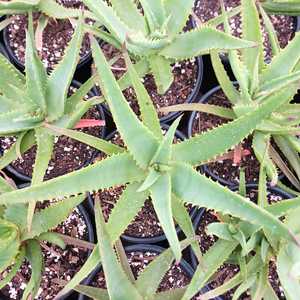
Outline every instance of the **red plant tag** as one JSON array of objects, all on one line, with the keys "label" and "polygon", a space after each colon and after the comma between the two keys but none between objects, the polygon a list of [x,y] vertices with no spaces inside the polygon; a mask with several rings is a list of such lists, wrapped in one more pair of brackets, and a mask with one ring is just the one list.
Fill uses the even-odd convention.
[{"label": "red plant tag", "polygon": [[101,126],[105,126],[105,121],[101,120],[89,119],[81,119],[74,127],[74,129],[84,128],[91,127]]}]

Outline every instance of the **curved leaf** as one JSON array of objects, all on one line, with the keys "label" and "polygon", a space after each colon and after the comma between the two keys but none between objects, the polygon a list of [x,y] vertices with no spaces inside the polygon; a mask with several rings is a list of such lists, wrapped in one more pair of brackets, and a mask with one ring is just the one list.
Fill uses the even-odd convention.
[{"label": "curved leaf", "polygon": [[106,228],[103,216],[101,210],[100,203],[97,201],[95,204],[95,214],[97,234],[99,245],[98,243],[99,251],[101,256],[103,269],[106,276],[105,276],[108,292],[111,300],[122,300],[128,298],[134,300],[142,300],[142,297],[134,286],[129,280],[118,262],[116,255],[112,246],[110,238]]},{"label": "curved leaf", "polygon": [[240,218],[241,219],[260,226],[270,230],[272,234],[280,236],[291,241],[295,241],[289,228],[272,215],[245,198],[216,183],[194,170],[191,166],[177,163],[174,166],[172,170],[172,188],[174,193],[180,198],[189,203],[203,207],[220,211],[224,214],[229,214]]},{"label": "curved leaf", "polygon": [[34,299],[38,292],[39,287],[42,279],[43,261],[43,257],[41,249],[39,243],[35,240],[31,240],[26,243],[26,257],[30,263],[32,272],[31,273],[31,277],[24,291],[22,298],[22,300],[26,300],[30,298]]},{"label": "curved leaf", "polygon": [[141,181],[146,177],[143,171],[137,167],[133,159],[128,153],[123,153],[125,154],[116,155],[82,169],[60,177],[41,183],[41,184],[8,193],[0,195],[0,204],[10,205],[18,203],[25,203],[41,201],[48,199],[58,198],[100,189],[112,187],[113,186],[125,184],[129,182]]},{"label": "curved leaf", "polygon": [[152,201],[155,211],[166,236],[176,259],[178,263],[181,258],[181,251],[179,242],[175,228],[174,221],[172,216],[171,197],[171,179],[168,173],[160,176],[154,184],[150,187]]},{"label": "curved leaf", "polygon": [[83,37],[83,29],[82,20],[79,20],[75,31],[73,37],[65,51],[65,54],[63,58],[53,71],[47,81],[46,92],[47,97],[48,121],[52,121],[56,120],[62,116],[65,110],[65,106],[67,97],[68,90],[74,75],[79,58],[80,51]]},{"label": "curved leaf", "polygon": [[266,118],[281,105],[289,101],[290,90],[284,90],[271,96],[254,110],[231,122],[202,134],[189,139],[173,146],[173,159],[176,161],[185,161],[195,165],[203,163],[222,154],[232,147],[236,145],[246,137]]},{"label": "curved leaf", "polygon": [[143,168],[147,167],[155,152],[158,146],[158,142],[157,140],[149,129],[139,121],[137,117],[131,109],[116,81],[114,76],[101,50],[97,41],[93,38],[92,43],[93,54],[97,70],[99,75],[99,79],[102,93],[104,94],[105,98],[108,103],[118,130],[132,155],[139,165]]},{"label": "curved leaf", "polygon": [[211,277],[217,270],[228,258],[237,246],[239,242],[233,241],[230,242],[219,240],[205,253],[202,260],[202,264],[198,266],[190,283],[185,293],[181,300],[190,300],[196,293],[202,289]]},{"label": "curved leaf", "polygon": [[220,50],[224,51],[233,49],[237,49],[253,47],[257,45],[252,42],[239,39],[231,36],[223,32],[214,29],[209,27],[204,27],[199,29],[198,29],[177,35],[172,43],[165,47],[159,54],[167,58],[173,58],[171,59],[181,60],[190,58],[202,55],[207,54],[212,50]]}]

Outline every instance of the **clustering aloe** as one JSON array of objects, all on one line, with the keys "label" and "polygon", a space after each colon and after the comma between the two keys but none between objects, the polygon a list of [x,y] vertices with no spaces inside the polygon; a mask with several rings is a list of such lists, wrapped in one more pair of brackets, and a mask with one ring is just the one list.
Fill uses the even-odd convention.
[{"label": "clustering aloe", "polygon": [[[184,28],[190,16],[194,4],[194,0],[180,1],[181,0],[173,1],[139,1],[140,7],[131,0],[111,0],[111,7],[104,1],[83,0],[85,4],[95,16],[98,24],[91,26],[85,26],[88,31],[106,41],[120,50],[124,43],[132,58],[147,62],[149,70],[154,76],[159,93],[165,93],[173,82],[173,77],[171,65],[175,61],[193,58],[200,55],[206,54],[212,49],[222,49],[227,50],[255,46],[253,43],[245,41],[239,40],[209,26],[184,32]],[[101,23],[109,31],[108,33],[97,27]],[[144,10],[142,15],[141,8]],[[219,22],[215,20],[212,22]]]},{"label": "clustering aloe", "polygon": [[[68,93],[79,57],[79,52],[83,35],[83,28],[81,23],[79,23],[73,37],[65,56],[60,63],[50,75],[48,75],[37,53],[33,37],[32,18],[30,14],[30,25],[27,34],[26,62],[25,67],[26,75],[21,74],[3,55],[0,55],[1,75],[1,81],[0,86],[2,103],[0,121],[1,125],[0,136],[6,136],[11,135],[17,137],[17,141],[1,159],[1,168],[6,166],[31,147],[36,144],[37,148],[35,166],[33,173],[32,184],[43,181],[43,179],[53,152],[55,134],[48,131],[47,126],[53,125],[65,128],[72,128],[77,125],[81,118],[95,102],[91,101],[83,101],[86,94],[92,87],[94,83],[93,78],[87,82],[70,97],[68,97]],[[28,214],[28,228],[30,228],[34,210],[34,207],[30,207]]]},{"label": "clustering aloe", "polygon": [[[297,281],[298,276],[295,262],[299,260],[297,247],[273,235],[267,230],[237,218],[220,213],[219,218],[220,222],[216,223],[212,223],[207,227],[207,232],[218,237],[218,241],[210,248],[202,258],[202,263],[196,271],[191,283],[187,289],[182,299],[189,299],[198,292],[211,277],[218,268],[225,263],[235,264],[239,266],[239,271],[231,278],[222,285],[201,295],[201,299],[206,300],[214,298],[234,289],[234,291],[232,299],[238,299],[244,293],[248,291],[251,295],[251,299],[278,299],[278,298],[269,280],[270,276],[270,264],[276,264],[276,269],[286,297],[288,299],[296,299],[299,288]],[[267,197],[268,192],[265,179],[265,169],[263,164],[260,173],[260,181],[258,189],[257,205],[263,208],[272,214],[275,218],[285,218],[285,222],[297,235],[299,224],[296,219],[300,209],[293,206],[299,201],[299,197],[272,204],[269,203]],[[244,181],[240,181],[239,193],[246,197],[246,187]]]},{"label": "clustering aloe", "polygon": [[[242,1],[244,41],[231,37],[225,13],[217,22],[224,22],[227,33],[222,33],[212,28],[212,24],[184,33],[183,28],[191,12],[193,1],[170,1],[138,1],[143,10],[143,15],[134,1],[111,1],[111,7],[104,1],[83,0],[99,22],[96,26],[83,25],[80,17],[75,33],[64,58],[49,76],[44,69],[34,46],[31,13],[27,38],[26,61],[26,75],[21,75],[0,55],[0,88],[1,94],[0,135],[18,135],[18,140],[15,146],[0,159],[1,169],[34,144],[38,146],[31,186],[15,191],[1,179],[0,210],[0,271],[15,263],[11,274],[0,285],[7,283],[17,270],[25,255],[31,263],[34,271],[24,297],[34,298],[38,287],[41,264],[38,241],[42,238],[54,242],[58,237],[48,232],[78,204],[83,201],[86,193],[125,184],[125,190],[113,209],[107,224],[103,219],[99,201],[94,202],[98,242],[82,269],[65,286],[56,299],[74,288],[96,299],[157,299],[188,300],[200,291],[210,280],[219,267],[230,258],[241,266],[241,272],[223,286],[202,296],[203,300],[221,294],[229,289],[240,285],[235,295],[237,300],[240,293],[251,288],[253,299],[277,299],[267,282],[267,266],[270,260],[276,257],[279,277],[288,299],[297,300],[299,288],[299,223],[297,219],[300,203],[297,198],[270,205],[266,201],[266,175],[276,182],[278,176],[269,152],[271,135],[289,160],[288,151],[298,155],[297,146],[298,105],[289,103],[296,92],[299,79],[299,35],[283,50],[279,49],[273,30],[263,9],[261,9],[276,57],[267,65],[263,58],[262,41],[255,1]],[[180,119],[175,120],[164,137],[153,103],[140,78],[151,69],[162,92],[168,88],[171,82],[169,65],[176,60],[197,56],[211,52],[215,70],[224,92],[232,103],[232,109],[225,112],[233,117],[229,123],[174,145],[173,138]],[[196,167],[226,153],[252,133],[254,137],[254,147],[261,166],[258,204],[248,200],[241,185],[240,194],[233,192],[196,171]],[[170,245],[169,249],[151,263],[137,280],[133,280],[122,254],[119,238],[149,197]],[[43,177],[53,150],[54,135],[64,135],[85,143],[107,154],[107,158],[64,176],[43,182]],[[96,38],[90,36],[96,74],[72,96],[68,98],[67,93],[75,69],[84,29],[104,39],[120,49],[127,66],[127,73],[117,82]],[[120,147],[103,140],[72,129],[91,105],[107,101],[118,131],[127,148]],[[162,293],[156,293],[158,285],[174,260],[180,261],[183,251],[190,243],[200,263],[188,288]],[[185,207],[185,203],[214,210],[222,217],[220,224],[212,224],[207,230],[219,237],[219,241],[202,257],[191,221]],[[78,285],[101,262],[106,277],[107,291]],[[134,114],[121,91],[131,85],[136,93],[141,113],[140,119]],[[239,90],[229,80],[220,60],[218,51],[228,51],[229,59],[238,82]],[[90,101],[81,101],[96,81],[100,86],[103,97]],[[36,202],[63,197],[62,201],[40,212],[35,212]],[[174,219],[180,226],[188,239],[180,242],[175,229]],[[225,110],[205,106],[208,111],[224,115]],[[109,32],[100,29],[99,23],[105,26]],[[7,255],[6,248],[13,249]]]},{"label": "clustering aloe", "polygon": [[[284,172],[297,189],[300,189],[299,180],[300,176],[299,161],[299,142],[297,137],[299,120],[297,113],[299,104],[290,104],[297,92],[300,75],[298,64],[299,60],[299,47],[300,37],[298,33],[285,49],[280,48],[273,26],[263,8],[259,6],[260,10],[258,11],[255,1],[244,0],[241,5],[243,34],[243,38],[256,42],[260,47],[244,49],[240,52],[233,50],[229,51],[228,59],[237,82],[232,84],[226,70],[219,57],[218,52],[211,51],[212,62],[215,72],[222,89],[230,102],[232,109],[228,109],[207,104],[200,104],[182,105],[165,108],[164,111],[181,110],[197,110],[214,114],[224,118],[236,119],[254,109],[260,104],[271,99],[281,98],[285,100],[282,105],[260,124],[256,128],[253,134],[253,149],[258,160],[262,162],[266,148],[269,148],[266,161],[267,173],[273,185],[278,183],[278,173],[276,165]],[[271,43],[273,56],[272,61],[265,61],[263,51],[262,32],[260,28],[259,11],[263,19]],[[290,170],[271,143],[273,140],[293,169],[297,176]],[[224,23],[226,32],[230,33],[229,25],[225,17]]]},{"label": "clustering aloe", "polygon": [[[62,248],[66,248],[63,236],[57,233],[50,231],[65,220],[78,205],[85,199],[84,194],[76,197],[71,197],[55,203],[50,204],[50,206],[39,211],[34,214],[30,231],[28,231],[27,224],[27,206],[23,204],[14,205],[10,205],[6,207],[1,207],[0,220],[0,273],[10,267],[8,274],[0,282],[0,289],[10,282],[12,278],[16,275],[25,259],[31,264],[32,271],[30,280],[23,294],[22,299],[35,298],[41,281],[41,274],[44,270],[42,253],[41,249],[40,242],[45,241],[55,244]],[[15,190],[14,188],[1,177],[0,182],[0,191],[2,193]]]},{"label": "clustering aloe", "polygon": [[[10,205],[20,203],[33,203],[60,196],[70,196],[76,194],[128,183],[127,187],[122,197],[113,210],[107,225],[112,243],[118,238],[138,212],[150,194],[154,207],[177,260],[181,258],[181,249],[174,226],[173,217],[177,220],[189,237],[195,236],[187,217],[183,218],[183,213],[187,214],[184,206],[184,202],[213,209],[227,213],[269,230],[273,234],[294,242],[294,236],[289,229],[268,212],[251,203],[246,199],[213,182],[193,169],[197,165],[225,152],[229,148],[239,143],[243,138],[249,134],[268,116],[286,101],[281,98],[269,99],[259,105],[253,110],[230,123],[209,132],[176,145],[172,145],[174,132],[178,123],[179,119],[171,126],[166,136],[162,138],[158,119],[148,95],[126,53],[124,55],[126,59],[132,82],[138,96],[143,122],[139,120],[130,108],[122,93],[96,40],[92,38],[92,45],[94,60],[96,65],[102,92],[109,106],[118,129],[129,151],[120,148],[102,149],[108,154],[121,152],[93,165],[64,176],[17,191],[6,193],[0,196],[0,205]],[[78,273],[74,280],[66,286],[63,292],[79,283],[93,267],[97,265],[100,259],[99,252],[95,250],[87,262],[88,270],[83,267],[82,273]],[[64,134],[84,139],[86,135],[82,133],[75,133],[69,130],[60,129]],[[102,173],[108,176],[98,176]],[[122,209],[129,206],[131,209]]]}]

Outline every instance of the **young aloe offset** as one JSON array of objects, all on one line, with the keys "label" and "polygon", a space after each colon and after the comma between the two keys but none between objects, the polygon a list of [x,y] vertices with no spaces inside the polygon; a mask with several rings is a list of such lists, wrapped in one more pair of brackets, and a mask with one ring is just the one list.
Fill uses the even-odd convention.
[{"label": "young aloe offset", "polygon": [[[268,143],[273,139],[298,177],[289,170],[272,145],[266,160],[266,167],[268,176],[273,184],[277,184],[278,178],[277,165],[287,176],[298,190],[300,186],[299,178],[300,174],[299,142],[296,136],[299,132],[298,125],[300,121],[298,114],[299,105],[290,103],[297,91],[300,78],[299,55],[300,35],[297,34],[285,49],[280,49],[276,34],[270,20],[262,7],[260,7],[260,13],[263,18],[270,40],[274,57],[271,62],[264,62],[262,35],[259,14],[256,1],[252,0],[242,0],[242,18],[243,38],[257,43],[259,47],[255,48],[244,49],[239,52],[233,50],[229,50],[229,61],[237,82],[235,86],[230,80],[217,52],[211,51],[212,63],[221,87],[231,104],[233,109],[228,109],[207,104],[180,105],[163,109],[164,111],[189,110],[198,110],[230,119],[236,119],[248,113],[256,108],[258,104],[262,104],[271,99],[276,99],[280,97],[284,102],[276,109],[257,127],[253,134],[253,148],[257,159],[261,162]],[[225,17],[224,23],[226,31],[230,33],[229,25]]]},{"label": "young aloe offset", "polygon": [[[270,275],[270,271],[275,272],[270,270],[270,263],[277,263],[277,270],[284,293],[287,299],[297,299],[300,286],[299,281],[299,274],[297,270],[300,261],[299,252],[299,247],[295,246],[276,237],[267,230],[236,218],[223,214],[219,214],[219,218],[220,222],[210,224],[207,229],[208,234],[212,234],[220,238],[207,252],[202,259],[202,263],[198,267],[191,282],[181,300],[186,300],[190,299],[205,285],[211,280],[211,276],[225,263],[228,262],[239,266],[240,271],[220,286],[201,295],[201,300],[208,300],[222,295],[235,288],[232,299],[237,300],[242,294],[246,292],[250,293],[252,299],[279,299],[269,281]],[[277,217],[286,217],[287,226],[294,232],[298,234],[299,230],[299,223],[295,215],[299,213],[299,204],[297,204],[297,209],[294,205],[299,202],[299,198],[295,198],[290,200],[284,200],[275,204],[269,204],[267,198],[267,191],[265,177],[266,170],[262,166],[260,174],[260,181],[258,189],[258,195],[257,204],[273,214]],[[246,191],[246,186],[240,186],[240,192]]]},{"label": "young aloe offset", "polygon": [[[41,277],[43,270],[43,259],[41,249],[40,242],[45,241],[55,244],[62,248],[66,247],[63,236],[51,231],[54,228],[66,219],[76,207],[86,198],[83,194],[82,196],[73,197],[52,204],[46,208],[35,213],[32,222],[31,230],[28,233],[27,226],[27,206],[23,204],[12,205],[4,207],[0,214],[0,274],[9,267],[11,268],[7,275],[0,282],[0,289],[7,285],[17,273],[25,259],[30,263],[32,271],[31,278],[26,287],[23,294],[22,299],[33,299],[37,294],[40,285]],[[5,180],[1,180],[0,192],[11,191],[14,189]]]},{"label": "young aloe offset", "polygon": [[191,58],[208,53],[211,49],[228,51],[226,50],[233,49],[251,47],[255,47],[255,43],[250,42],[232,37],[220,31],[215,30],[212,26],[206,25],[199,29],[191,30],[184,33],[183,30],[191,14],[194,3],[194,0],[169,0],[165,1],[161,0],[155,1],[143,0],[138,2],[143,10],[143,15],[134,0],[110,0],[111,6],[109,6],[105,0],[96,1],[90,0],[82,0],[85,4],[95,15],[100,24],[104,25],[108,29],[109,34],[104,32],[96,26],[85,26],[88,31],[105,40],[120,49],[124,43],[132,58],[146,61],[149,65],[149,70],[154,76],[159,93],[165,93],[173,81],[173,76],[171,66],[176,60],[181,60]]}]

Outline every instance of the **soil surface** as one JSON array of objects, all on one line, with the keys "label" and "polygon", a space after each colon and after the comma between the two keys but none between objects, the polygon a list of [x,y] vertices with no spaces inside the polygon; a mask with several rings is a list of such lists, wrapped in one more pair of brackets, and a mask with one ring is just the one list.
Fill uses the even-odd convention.
[{"label": "soil surface", "polygon": [[[242,146],[243,150],[249,151],[250,155],[243,156],[241,161],[239,165],[235,165],[232,159],[220,160],[206,165],[207,169],[216,176],[233,184],[238,184],[239,181],[240,171],[243,168],[245,172],[247,183],[254,183],[258,181],[259,177],[259,173],[260,165],[256,157],[252,148],[252,141],[251,136],[242,142]],[[197,113],[192,125],[192,134],[195,135],[201,132],[205,132],[213,128],[215,128],[228,122],[226,119],[216,116],[210,114],[198,112],[200,113]],[[208,99],[207,104],[211,104],[220,106],[230,108],[231,106],[228,100],[224,94],[222,90],[219,90]]]},{"label": "soil surface", "polygon": [[[62,288],[60,281],[70,281],[74,275],[78,272],[88,257],[88,251],[71,245],[67,245],[65,250],[46,242],[41,243],[45,269],[42,275],[41,285],[38,292],[38,300],[53,299]],[[88,240],[87,226],[83,217],[77,208],[75,209],[71,215],[53,231],[83,240]],[[1,293],[11,299],[15,299],[20,300],[30,278],[31,272],[31,268],[28,262],[26,260],[22,265],[20,270],[10,283],[1,289]],[[0,279],[5,277],[8,271],[7,270],[0,274]]]},{"label": "soil surface", "polygon": [[[178,62],[172,66],[173,76],[174,74],[174,80],[171,86],[166,93],[162,95],[158,94],[154,78],[151,74],[147,75],[143,78],[143,82],[157,110],[163,107],[182,103],[186,102],[193,91],[196,84],[198,73],[198,66],[195,59]],[[139,107],[136,98],[135,92],[133,88],[127,88],[123,93],[134,112],[138,115],[140,115]],[[123,58],[119,58],[112,66],[112,70],[118,80],[126,71],[126,66]],[[112,59],[120,55],[119,51],[108,44],[103,43],[102,48],[105,55],[108,60]],[[158,112],[160,118],[166,115],[164,113]]]},{"label": "soil surface", "polygon": [[[293,17],[280,15],[271,15],[270,17],[278,37],[279,43],[283,49],[294,36],[295,30],[295,21]],[[221,14],[221,8],[219,0],[197,0],[195,6],[195,12],[202,22],[205,22]],[[242,29],[241,16],[237,14],[237,16],[230,18],[229,22],[233,35],[237,37],[241,37]],[[271,46],[269,40],[269,39],[262,22],[264,45],[265,49],[264,50],[265,58],[268,62],[272,56]],[[224,0],[224,4],[228,12],[233,8],[239,6],[242,2],[239,0]],[[219,29],[223,29],[223,27],[219,25]]]},{"label": "soil surface", "polygon": [[[150,197],[144,205],[138,214],[123,234],[133,237],[144,238],[156,237],[164,233],[160,224],[152,204]],[[92,195],[92,199],[95,199],[96,195],[101,200],[101,205],[105,220],[107,221],[111,212],[119,198],[122,194],[124,190],[125,186],[118,186],[98,191]],[[111,139],[113,143],[118,145],[124,147],[124,143],[119,134],[116,132]],[[106,156],[102,153],[100,153],[96,160],[97,161],[104,159]],[[180,140],[176,137],[173,142],[179,142]],[[186,208],[190,211],[191,207]]]},{"label": "soil surface", "polygon": [[[46,68],[51,69],[61,60],[69,43],[72,38],[74,32],[74,28],[72,24],[69,20],[58,20],[50,19],[42,34],[42,40],[37,43],[40,56]],[[23,64],[25,63],[26,35],[25,30],[28,26],[28,20],[26,15],[16,15],[11,24],[7,27],[9,44],[16,58]],[[83,9],[84,7],[82,1],[76,0],[57,0],[56,2],[69,8]],[[80,53],[81,58],[87,57],[90,53],[90,42],[87,34],[85,35]],[[34,14],[35,26],[37,26],[37,21],[40,15],[41,14]]]},{"label": "soil surface", "polygon": [[[167,291],[172,289],[185,287],[190,282],[190,278],[183,268],[179,265],[180,266],[173,265],[169,271],[167,272],[159,286],[158,291],[159,292]],[[146,252],[139,251],[135,251],[127,253],[127,257],[133,273],[136,279],[140,275],[147,265],[157,257],[159,253],[151,251],[144,251]],[[105,289],[106,287],[104,275],[103,271],[100,271],[95,277],[95,278],[91,285],[97,287]]]},{"label": "soil surface", "polygon": [[[218,239],[215,235],[209,235],[206,231],[208,225],[212,223],[219,222],[218,215],[212,210],[208,210],[204,212],[204,213],[196,229],[196,233],[199,238],[199,242],[200,248],[203,254],[209,250]],[[218,270],[210,284],[212,289],[216,288],[223,284],[230,279],[237,273],[239,272],[239,267],[235,265],[229,264],[226,263],[222,266]],[[276,267],[274,262],[271,262],[269,272],[269,280],[274,290],[280,299],[283,300],[285,299],[281,285],[276,271]],[[273,191],[268,191],[267,196],[269,204],[274,203],[284,200],[283,196]],[[257,202],[258,190],[254,188],[247,189],[247,196],[252,202]],[[222,299],[227,300],[231,300],[234,293],[235,289],[233,289],[222,295]],[[239,299],[244,300],[251,300],[251,299],[248,293],[244,293]]]},{"label": "soil surface", "polygon": [[[55,138],[55,143],[53,155],[46,173],[45,178],[47,180],[69,173],[86,165],[96,152],[96,150],[87,145],[74,140],[65,136],[60,136],[59,138]],[[32,177],[33,168],[36,154],[36,147],[33,147],[22,155],[22,159],[18,159],[11,164],[12,167],[20,173],[27,176]],[[98,137],[102,135],[104,128],[102,127],[97,126],[77,130]],[[14,137],[7,137],[5,138],[0,138],[0,147],[4,152],[9,149],[16,140]],[[82,117],[85,119],[92,119],[101,120],[102,117],[99,110],[95,107],[93,107]],[[73,92],[76,90],[72,87]]]}]

